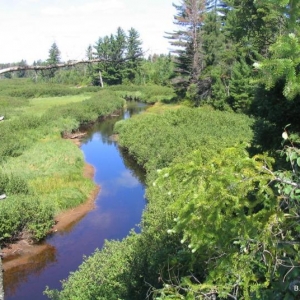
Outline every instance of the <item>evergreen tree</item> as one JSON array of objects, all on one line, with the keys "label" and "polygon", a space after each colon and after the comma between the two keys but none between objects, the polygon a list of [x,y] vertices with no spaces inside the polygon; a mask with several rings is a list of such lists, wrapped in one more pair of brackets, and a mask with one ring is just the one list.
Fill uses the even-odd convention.
[{"label": "evergreen tree", "polygon": [[[107,60],[109,60],[111,56],[110,51],[110,40],[108,36],[103,37],[105,38],[99,38],[94,47],[95,51],[96,50],[93,54],[95,58],[99,58],[105,60],[102,62],[100,62],[94,67],[94,71],[92,81],[94,85],[99,85],[101,80],[102,75],[109,84],[108,73],[107,75],[108,69],[108,64]],[[99,78],[99,74],[100,76],[100,81]]]},{"label": "evergreen tree", "polygon": [[50,50],[49,51],[49,56],[47,60],[47,63],[51,65],[54,65],[59,63],[61,58],[60,59],[60,54],[61,54],[59,49],[58,48],[57,44],[54,42],[51,46]]},{"label": "evergreen tree", "polygon": [[140,58],[137,57],[141,55],[141,43],[138,32],[135,29],[131,28],[126,37],[125,31],[119,27],[117,31],[116,35],[105,36],[104,38],[99,38],[94,48],[96,50],[93,54],[95,58],[99,58],[105,60],[105,61],[98,63],[96,67],[94,67],[93,82],[95,84],[99,84],[99,72],[101,73],[104,83],[105,81],[108,85],[121,84],[125,78],[130,81],[134,79],[136,70],[140,64]]},{"label": "evergreen tree", "polygon": [[273,137],[279,137],[285,125],[290,124],[293,131],[300,132],[299,118],[300,104],[300,61],[299,57],[300,53],[299,26],[300,1],[289,0],[285,1],[275,1],[269,0],[265,2],[272,6],[273,10],[281,16],[284,26],[281,25],[280,34],[277,39],[269,48],[269,56],[261,59],[253,64],[258,74],[257,82],[259,85],[252,107],[252,113],[262,119],[257,122],[256,131],[257,129],[257,142],[267,148],[280,144],[280,139]]},{"label": "evergreen tree", "polygon": [[[225,64],[221,61],[225,59],[224,54],[225,48],[225,38],[222,26],[222,17],[223,16],[219,15],[218,7],[215,2],[213,6],[208,8],[212,8],[206,13],[205,17],[205,21],[202,28],[203,46],[203,64],[204,66],[203,71],[199,79],[199,95],[201,99],[207,102],[214,98],[219,102],[224,100],[227,96],[227,90],[224,79],[227,78],[226,73],[226,68],[220,68],[221,63],[223,65]],[[218,95],[215,95],[213,91],[213,87],[217,82],[218,88],[214,90],[218,90]]]},{"label": "evergreen tree", "polygon": [[174,80],[174,84],[179,94],[184,95],[189,85],[195,86],[201,73],[203,66],[201,30],[201,26],[203,25],[205,8],[205,0],[185,0],[179,5],[173,4],[177,11],[177,15],[173,18],[175,19],[174,23],[180,27],[180,30],[171,33],[167,33],[171,45],[177,47],[173,52],[177,55],[175,73],[176,71],[177,76]]},{"label": "evergreen tree", "polygon": [[140,40],[140,36],[138,32],[133,28],[131,28],[128,32],[127,43],[127,47],[126,56],[128,60],[126,63],[126,79],[127,79],[131,82],[133,82],[139,71],[142,59],[141,59],[140,55],[142,52],[142,47],[141,49],[142,41]]},{"label": "evergreen tree", "polygon": [[[47,60],[46,59],[46,64],[51,65],[55,65],[59,63],[60,63],[60,51],[58,48],[57,44],[54,42],[51,46],[49,52],[49,56]],[[58,69],[52,68],[54,69],[45,70],[41,71],[42,77],[46,79],[50,79],[54,77],[57,70]]]}]

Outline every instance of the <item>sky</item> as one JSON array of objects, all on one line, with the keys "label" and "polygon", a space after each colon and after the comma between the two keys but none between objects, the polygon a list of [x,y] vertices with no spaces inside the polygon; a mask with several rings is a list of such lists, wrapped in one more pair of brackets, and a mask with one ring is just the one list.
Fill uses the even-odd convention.
[{"label": "sky", "polygon": [[84,59],[89,45],[95,45],[98,39],[106,35],[115,34],[119,26],[127,32],[132,27],[138,31],[143,44],[143,50],[147,51],[145,56],[156,53],[169,53],[170,47],[168,40],[164,37],[166,32],[172,32],[177,29],[173,22],[176,10],[171,4],[179,2],[175,0],[0,0],[0,63],[18,62],[24,59],[30,65],[34,61],[47,59],[51,45],[55,42],[60,50],[62,61]]}]

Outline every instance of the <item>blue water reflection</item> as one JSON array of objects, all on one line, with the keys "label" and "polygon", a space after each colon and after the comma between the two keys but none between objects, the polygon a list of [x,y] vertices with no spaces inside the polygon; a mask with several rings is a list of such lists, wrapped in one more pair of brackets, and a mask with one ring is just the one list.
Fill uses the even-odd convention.
[{"label": "blue water reflection", "polygon": [[85,160],[96,168],[94,180],[102,187],[96,201],[96,207],[81,219],[70,227],[68,231],[54,235],[46,240],[47,248],[39,256],[34,258],[27,264],[6,272],[5,277],[5,286],[6,300],[20,299],[25,300],[49,299],[42,294],[47,284],[52,289],[61,289],[60,280],[66,279],[70,272],[75,271],[82,261],[83,255],[91,255],[96,248],[102,248],[105,239],[123,239],[133,227],[138,233],[139,229],[137,225],[140,221],[146,202],[144,198],[145,188],[143,183],[144,173],[126,153],[120,149],[117,144],[111,137],[114,124],[117,120],[128,118],[132,115],[144,109],[144,105],[132,105],[118,117],[107,119],[90,129],[87,136],[83,141],[81,148],[85,156]]}]

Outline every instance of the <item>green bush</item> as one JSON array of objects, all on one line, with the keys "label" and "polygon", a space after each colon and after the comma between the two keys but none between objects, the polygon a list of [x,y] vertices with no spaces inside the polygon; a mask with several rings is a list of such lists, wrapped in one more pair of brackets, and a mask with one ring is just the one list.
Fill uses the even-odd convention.
[{"label": "green bush", "polygon": [[21,232],[26,232],[30,234],[33,240],[37,241],[45,237],[45,236],[49,231],[54,223],[54,212],[53,207],[50,202],[49,204],[41,203],[37,198],[32,196],[30,197],[20,194],[11,196],[0,202],[0,244],[7,242],[10,242],[18,237]]},{"label": "green bush", "polygon": [[187,108],[181,108],[175,111],[168,111],[160,115],[152,114],[143,114],[127,120],[116,123],[115,128],[115,132],[119,133],[119,142],[121,146],[127,148],[130,154],[134,156],[140,164],[148,170],[153,170],[162,168],[166,166],[175,159],[185,156],[193,150],[200,149],[204,159],[209,159],[211,155],[228,146],[241,142],[250,142],[252,138],[252,132],[250,127],[253,121],[246,116],[233,113],[216,111],[206,107],[197,109]]}]

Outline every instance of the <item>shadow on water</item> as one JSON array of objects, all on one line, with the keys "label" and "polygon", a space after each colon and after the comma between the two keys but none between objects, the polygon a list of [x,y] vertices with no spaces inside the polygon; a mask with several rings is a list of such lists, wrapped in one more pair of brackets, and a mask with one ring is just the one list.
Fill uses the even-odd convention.
[{"label": "shadow on water", "polygon": [[41,250],[36,256],[26,259],[20,264],[4,272],[4,283],[6,300],[18,299],[27,300],[49,299],[42,294],[47,285],[51,289],[61,289],[60,281],[68,277],[69,273],[76,270],[82,262],[83,256],[91,255],[96,249],[103,246],[105,239],[123,239],[133,227],[137,233],[140,230],[138,226],[146,201],[144,197],[145,190],[144,183],[145,176],[144,172],[126,152],[120,148],[112,137],[114,125],[116,121],[129,118],[145,109],[147,105],[136,103],[129,103],[127,109],[118,116],[101,121],[88,130],[88,134],[82,141],[81,148],[85,156],[86,162],[93,165],[96,169],[94,181],[102,187],[96,200],[94,209],[81,218],[70,224],[66,230],[49,237],[41,246]]}]

